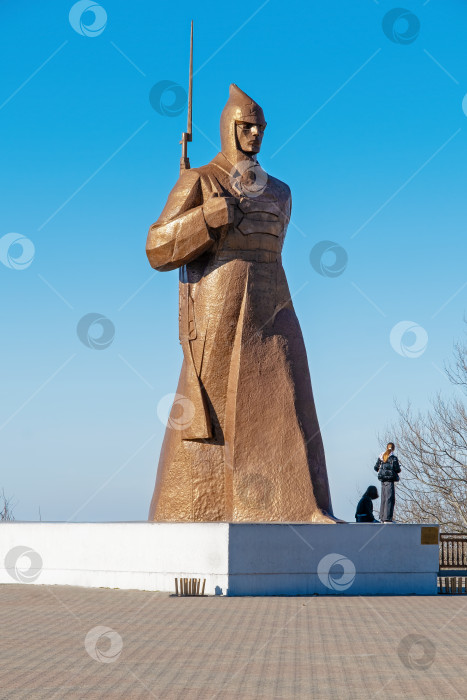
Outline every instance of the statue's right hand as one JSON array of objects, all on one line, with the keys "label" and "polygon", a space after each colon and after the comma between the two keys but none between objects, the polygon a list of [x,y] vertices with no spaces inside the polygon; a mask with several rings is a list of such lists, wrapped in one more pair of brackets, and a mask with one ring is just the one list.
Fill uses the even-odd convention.
[{"label": "statue's right hand", "polygon": [[215,229],[233,222],[234,212],[233,204],[234,200],[232,197],[212,196],[203,206],[203,212],[206,223],[209,227]]}]

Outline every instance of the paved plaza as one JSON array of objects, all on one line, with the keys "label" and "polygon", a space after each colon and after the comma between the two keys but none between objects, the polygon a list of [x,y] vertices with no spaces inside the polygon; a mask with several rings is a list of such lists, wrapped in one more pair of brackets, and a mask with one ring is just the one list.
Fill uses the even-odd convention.
[{"label": "paved plaza", "polygon": [[0,638],[0,700],[135,699],[231,700],[258,698],[414,699],[467,698],[467,596],[413,597],[323,597],[177,598],[166,593],[15,584],[0,586],[1,631]]}]

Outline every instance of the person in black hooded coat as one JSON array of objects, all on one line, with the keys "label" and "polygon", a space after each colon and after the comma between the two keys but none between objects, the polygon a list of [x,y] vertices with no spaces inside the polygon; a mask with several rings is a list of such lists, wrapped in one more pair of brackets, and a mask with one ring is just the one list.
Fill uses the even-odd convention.
[{"label": "person in black hooded coat", "polygon": [[395,503],[395,482],[399,481],[399,475],[401,468],[398,459],[394,454],[395,444],[391,442],[387,444],[387,450],[380,455],[374,468],[378,475],[378,479],[382,482],[381,489],[380,516],[381,522],[393,522],[393,515]]},{"label": "person in black hooded coat", "polygon": [[357,523],[380,522],[373,516],[373,500],[377,499],[379,494],[376,486],[370,485],[367,489],[358,503],[356,510],[355,517]]}]

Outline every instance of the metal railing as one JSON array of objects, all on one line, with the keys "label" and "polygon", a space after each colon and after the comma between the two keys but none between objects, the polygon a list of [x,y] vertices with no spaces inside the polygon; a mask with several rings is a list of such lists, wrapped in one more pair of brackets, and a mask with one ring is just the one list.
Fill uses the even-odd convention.
[{"label": "metal railing", "polygon": [[446,570],[461,569],[467,569],[467,534],[453,533],[443,533],[440,535],[439,554],[439,561],[440,569]]},{"label": "metal railing", "polygon": [[438,593],[441,594],[453,595],[454,594],[467,594],[467,579],[462,576],[438,576]]},{"label": "metal railing", "polygon": [[439,593],[451,595],[454,594],[467,594],[467,534],[455,533],[441,533],[439,545],[439,561],[438,588]]}]

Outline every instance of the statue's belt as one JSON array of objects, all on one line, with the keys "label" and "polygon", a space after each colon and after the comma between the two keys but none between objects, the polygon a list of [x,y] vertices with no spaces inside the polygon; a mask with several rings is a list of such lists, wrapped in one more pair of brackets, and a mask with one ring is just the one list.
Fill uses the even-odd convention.
[{"label": "statue's belt", "polygon": [[249,262],[268,263],[281,262],[281,253],[262,250],[235,250],[223,249],[217,253],[215,260],[221,263],[233,260],[243,260]]}]

